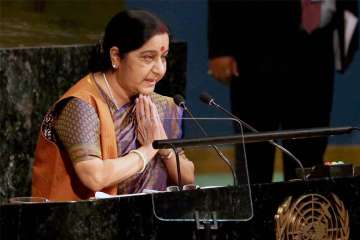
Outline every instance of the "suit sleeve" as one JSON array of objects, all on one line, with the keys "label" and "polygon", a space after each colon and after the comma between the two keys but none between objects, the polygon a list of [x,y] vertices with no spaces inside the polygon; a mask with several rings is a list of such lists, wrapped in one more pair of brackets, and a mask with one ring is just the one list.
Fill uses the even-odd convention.
[{"label": "suit sleeve", "polygon": [[345,52],[345,42],[346,20],[346,12],[350,13],[358,19],[359,15],[358,14],[358,1],[355,0],[343,1],[338,0],[337,3],[337,28],[339,35],[340,51],[340,55],[341,67],[340,72],[344,72],[349,66],[353,59],[356,52],[358,48],[359,36],[359,23],[357,23],[349,44],[347,52]]}]

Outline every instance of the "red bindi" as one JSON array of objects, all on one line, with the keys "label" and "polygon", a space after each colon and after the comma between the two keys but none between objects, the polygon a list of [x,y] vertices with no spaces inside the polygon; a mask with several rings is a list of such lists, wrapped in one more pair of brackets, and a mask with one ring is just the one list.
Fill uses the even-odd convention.
[{"label": "red bindi", "polygon": [[162,24],[161,24],[159,28],[160,33],[168,33],[168,29],[166,25]]}]

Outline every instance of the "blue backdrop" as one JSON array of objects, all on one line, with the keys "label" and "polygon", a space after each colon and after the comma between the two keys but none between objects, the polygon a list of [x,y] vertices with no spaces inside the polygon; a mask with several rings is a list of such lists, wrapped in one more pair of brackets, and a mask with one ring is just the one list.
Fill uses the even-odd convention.
[{"label": "blue backdrop", "polygon": [[[187,42],[188,46],[188,61],[187,66],[188,71],[187,78],[186,99],[189,106],[191,107],[193,114],[199,117],[224,117],[221,113],[209,108],[198,100],[198,95],[205,90],[215,97],[218,103],[222,104],[229,109],[229,92],[227,88],[217,82],[207,75],[207,1],[203,0],[161,0],[157,1],[145,0],[127,0],[126,4],[128,8],[139,8],[149,10],[160,16],[164,21],[168,23],[175,40],[182,40]],[[353,63],[345,75],[336,74],[335,92],[332,116],[332,122],[331,126],[343,126],[347,125],[356,126],[360,126],[360,59],[358,50]],[[330,138],[330,144],[360,144],[360,133],[355,133],[350,135],[338,136]],[[208,129],[210,133],[219,134],[224,134],[230,132],[231,127],[225,124],[224,126],[220,125]],[[193,127],[190,123],[185,126],[185,134],[189,135]]]}]

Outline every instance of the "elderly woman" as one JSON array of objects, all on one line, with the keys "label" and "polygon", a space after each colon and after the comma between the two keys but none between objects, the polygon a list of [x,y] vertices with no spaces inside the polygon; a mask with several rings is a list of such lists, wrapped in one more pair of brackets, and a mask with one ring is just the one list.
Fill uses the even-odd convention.
[{"label": "elderly woman", "polygon": [[[99,57],[100,63],[97,70],[93,71],[75,84],[58,100],[48,112],[42,124],[35,154],[35,160],[33,168],[32,196],[41,196],[53,200],[78,200],[92,198],[97,190],[112,194],[125,194],[142,192],[144,189],[165,190],[167,185],[177,183],[176,157],[169,149],[156,150],[151,144],[155,140],[180,137],[182,111],[174,103],[172,99],[153,92],[157,82],[162,79],[166,71],[166,60],[169,49],[169,31],[165,24],[158,18],[149,12],[137,10],[130,10],[117,13],[107,25]],[[194,183],[194,164],[180,151],[181,180],[184,185]]]}]

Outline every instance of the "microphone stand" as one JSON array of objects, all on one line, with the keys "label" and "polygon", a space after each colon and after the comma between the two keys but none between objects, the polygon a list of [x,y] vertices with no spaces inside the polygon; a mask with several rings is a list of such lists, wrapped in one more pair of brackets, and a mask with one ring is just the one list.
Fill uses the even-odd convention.
[{"label": "microphone stand", "polygon": [[[221,152],[217,146],[213,145],[210,146],[216,151],[216,152],[220,158],[224,160],[224,161],[227,165],[231,171],[233,178],[233,182],[234,186],[236,186],[238,185],[237,181],[237,177],[235,172],[230,162],[225,155]],[[208,135],[204,129],[196,119],[191,112],[186,106],[183,102],[179,104],[189,115],[191,119],[195,122],[197,126],[201,131],[204,136],[208,136]]]},{"label": "microphone stand", "polygon": [[[250,125],[243,121],[239,118],[237,117],[229,111],[224,108],[220,105],[215,102],[214,99],[211,99],[208,103],[210,106],[213,105],[217,108],[219,109],[229,116],[230,116],[238,120],[239,123],[243,125],[248,129],[255,133],[256,133],[260,132],[254,128]],[[305,174],[305,170],[300,160],[288,150],[273,140],[268,140],[269,143],[276,147],[289,156],[294,160],[301,169],[303,173],[304,179],[304,181],[306,177]]]},{"label": "microphone stand", "polygon": [[176,159],[177,171],[178,182],[179,190],[182,191],[182,186],[183,188],[181,176],[180,163],[179,155],[175,146],[171,144],[171,148],[172,148],[175,154]]},{"label": "microphone stand", "polygon": [[[239,118],[215,102],[214,98],[209,95],[208,93],[204,92],[200,95],[200,100],[205,103],[211,106],[215,106],[218,110],[219,109],[227,115],[232,117],[235,119],[237,119],[240,125],[242,124],[248,129],[255,133],[258,133],[258,131],[250,125],[243,121]],[[306,177],[305,174],[305,170],[300,160],[294,156],[291,152],[284,147],[277,143],[271,139],[266,140],[271,144],[276,147],[289,156],[294,160],[301,169],[303,173],[304,179],[305,181]],[[353,128],[353,130],[357,129],[358,130],[360,128]]]}]

